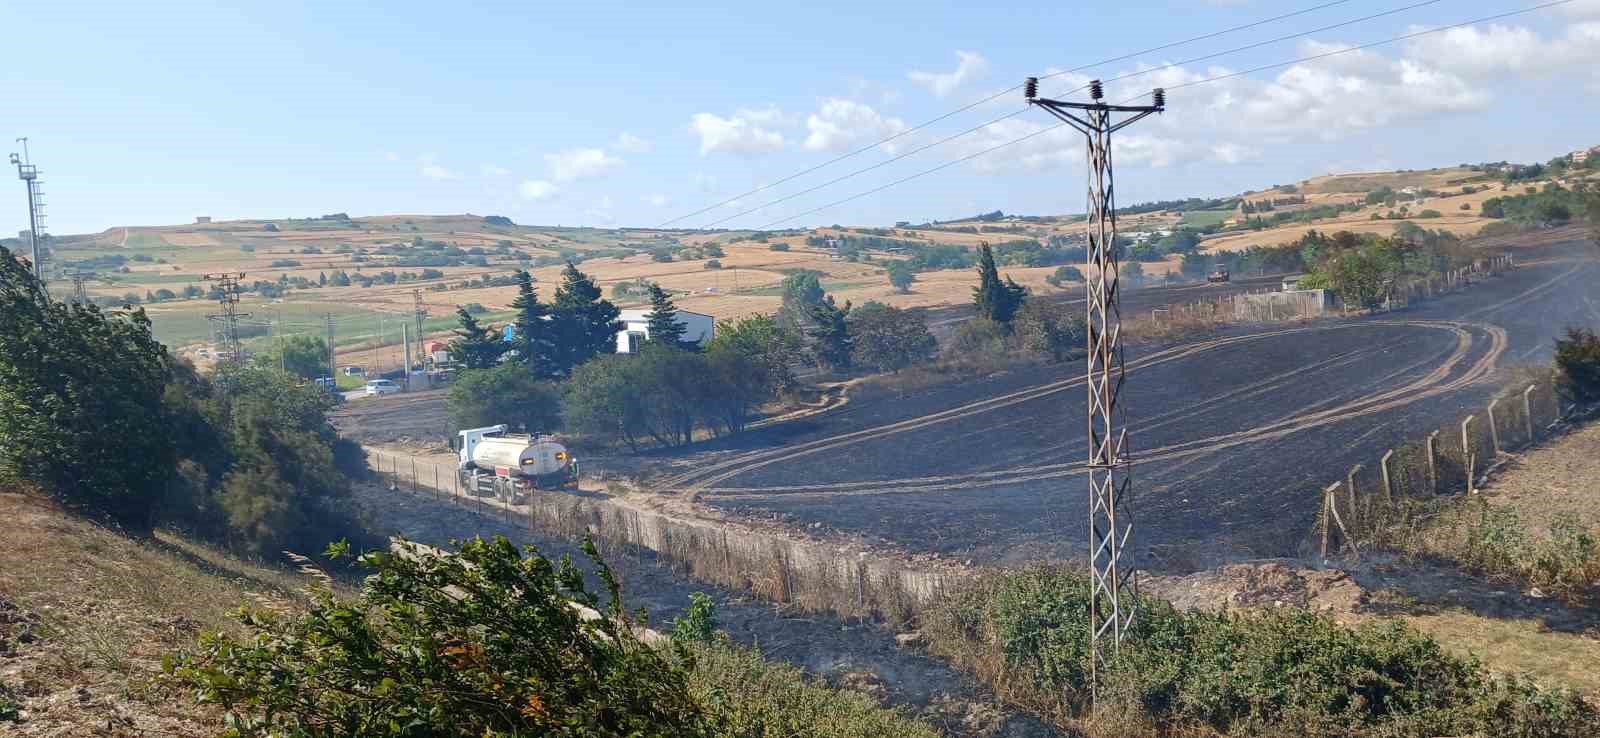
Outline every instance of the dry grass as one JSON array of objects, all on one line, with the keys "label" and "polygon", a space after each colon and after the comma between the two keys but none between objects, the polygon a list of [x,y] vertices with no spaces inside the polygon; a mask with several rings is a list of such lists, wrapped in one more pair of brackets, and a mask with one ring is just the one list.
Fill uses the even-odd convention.
[{"label": "dry grass", "polygon": [[12,651],[0,665],[0,680],[22,707],[23,723],[0,726],[5,735],[60,736],[213,735],[216,717],[181,695],[172,695],[156,681],[162,655],[191,642],[201,629],[228,628],[227,613],[249,599],[291,599],[301,581],[283,570],[243,563],[208,547],[165,533],[139,541],[73,516],[39,496],[0,491],[0,514],[6,521],[7,545],[0,548],[0,601],[18,609],[0,613],[0,652]]},{"label": "dry grass", "polygon": [[1405,621],[1457,653],[1479,659],[1494,670],[1504,672],[1526,672],[1544,684],[1569,686],[1593,697],[1600,697],[1600,671],[1594,667],[1600,663],[1600,628],[1593,628],[1584,634],[1551,630],[1535,620],[1491,618],[1462,611],[1450,611],[1433,614],[1404,616]]}]

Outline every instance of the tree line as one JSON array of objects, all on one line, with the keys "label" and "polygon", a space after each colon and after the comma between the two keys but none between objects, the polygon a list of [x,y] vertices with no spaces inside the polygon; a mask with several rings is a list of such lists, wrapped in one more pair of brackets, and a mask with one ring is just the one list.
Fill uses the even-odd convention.
[{"label": "tree line", "polygon": [[349,502],[350,481],[367,473],[360,446],[339,438],[325,416],[333,403],[331,394],[288,373],[258,365],[227,365],[208,379],[153,338],[150,321],[141,309],[102,311],[98,306],[56,301],[47,296],[24,262],[0,247],[0,409],[0,482],[33,487],[69,505],[139,531],[160,525],[178,526],[235,548],[257,553],[285,550],[316,551],[332,539],[362,535],[362,527]]}]

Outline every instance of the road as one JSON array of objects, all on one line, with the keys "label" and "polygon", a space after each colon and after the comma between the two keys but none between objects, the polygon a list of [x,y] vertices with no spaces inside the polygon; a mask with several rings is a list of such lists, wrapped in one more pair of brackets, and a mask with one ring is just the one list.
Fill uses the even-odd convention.
[{"label": "road", "polygon": [[[1125,403],[1135,451],[1136,512],[1142,544],[1195,549],[1202,556],[1288,554],[1304,541],[1312,525],[1316,490],[1351,467],[1479,409],[1514,365],[1548,361],[1552,337],[1567,323],[1600,324],[1600,267],[1587,244],[1566,244],[1535,264],[1407,311],[1369,317],[1235,330],[1179,345],[1130,350]],[[902,397],[851,403],[837,412],[763,429],[740,442],[741,449],[687,460],[690,473],[662,481],[726,509],[781,516],[803,525],[816,523],[883,543],[994,562],[1077,554],[1083,545],[1087,494],[1082,460],[1087,456],[1081,363],[1027,369],[933,388]]]}]

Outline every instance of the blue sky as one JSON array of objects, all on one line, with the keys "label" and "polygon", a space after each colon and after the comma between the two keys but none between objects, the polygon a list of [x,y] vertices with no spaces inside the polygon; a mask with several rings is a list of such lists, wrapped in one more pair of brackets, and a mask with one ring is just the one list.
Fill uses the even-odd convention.
[{"label": "blue sky", "polygon": [[[125,225],[182,223],[199,214],[222,218],[470,212],[508,215],[521,224],[652,226],[811,166],[1034,76],[1321,4],[1232,0],[1208,2],[1022,3],[834,2],[656,7],[614,3],[269,3],[222,8],[206,4],[8,3],[4,9],[9,63],[0,71],[5,139],[26,135],[46,183],[51,233],[78,233]],[[1575,0],[1562,6],[1453,32],[1172,91],[1167,115],[1130,129],[1117,147],[1119,202],[1228,193],[1323,173],[1503,159],[1533,160],[1600,143],[1592,100],[1600,81],[1600,0]],[[784,225],[875,224],[949,217],[995,209],[1033,214],[1082,211],[1082,143],[1063,129]],[[1536,4],[1442,0],[1384,18],[1112,84],[1114,98]],[[946,145],[722,225],[760,226],[1032,132],[1050,121],[1033,110]],[[1352,0],[1302,16],[1050,80],[1042,88],[1053,95],[1092,75],[1108,78],[1389,10],[1419,0]],[[1017,92],[840,164],[679,223],[702,226],[1022,107]],[[0,233],[26,227],[20,183],[0,193]]]}]

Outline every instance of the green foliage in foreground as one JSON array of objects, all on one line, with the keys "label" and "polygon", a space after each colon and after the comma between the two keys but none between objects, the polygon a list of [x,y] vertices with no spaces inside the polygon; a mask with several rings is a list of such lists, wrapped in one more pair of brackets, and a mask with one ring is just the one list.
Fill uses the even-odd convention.
[{"label": "green foliage in foreground", "polygon": [[[734,738],[911,736],[932,738],[937,733],[860,695],[841,693],[804,676],[798,669],[765,663],[756,652],[732,647],[710,633],[716,622],[709,598],[697,596],[678,637],[658,647],[642,643],[622,606],[619,586],[590,543],[584,544],[609,595],[607,603],[586,589],[582,572],[567,559],[555,562],[498,538],[467,541],[457,553],[434,556],[414,548],[407,554],[369,553],[358,560],[372,571],[355,599],[340,598],[324,587],[314,587],[305,612],[239,611],[246,638],[206,633],[196,648],[169,658],[164,665],[171,679],[224,710],[223,737],[252,738],[564,736],[571,737],[729,736]],[[589,606],[599,617],[587,620],[571,603]],[[329,554],[342,556],[348,548],[335,545]]]},{"label": "green foliage in foreground", "polygon": [[[1600,714],[1573,692],[1542,689],[1521,678],[1491,676],[1476,662],[1447,655],[1437,643],[1400,623],[1368,624],[1350,629],[1298,608],[1246,614],[1182,613],[1163,601],[1143,600],[1131,639],[1124,641],[1119,661],[1101,676],[1100,703],[1126,711],[1125,724],[1167,728],[1204,727],[1229,735],[1406,736],[1418,735],[1591,736],[1600,730]],[[1087,579],[1055,569],[1035,568],[994,577],[957,596],[927,619],[935,651],[1010,687],[1015,698],[1047,714],[1086,714],[1089,705]]]}]

